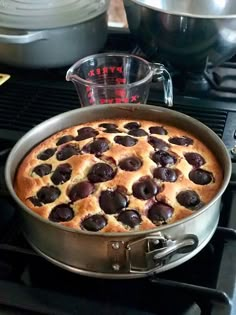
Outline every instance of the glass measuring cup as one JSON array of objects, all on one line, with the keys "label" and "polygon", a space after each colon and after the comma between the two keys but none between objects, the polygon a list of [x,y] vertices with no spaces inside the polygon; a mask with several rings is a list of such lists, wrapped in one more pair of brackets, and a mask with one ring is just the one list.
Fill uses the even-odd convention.
[{"label": "glass measuring cup", "polygon": [[77,62],[68,69],[66,76],[66,80],[74,83],[77,92],[82,106],[86,106],[98,104],[127,103],[146,103],[148,96],[151,83],[153,79],[163,82],[164,100],[168,107],[173,106],[173,93],[172,80],[170,74],[162,64],[155,63],[151,63],[140,57],[134,55],[118,53],[102,53],[85,57]]}]

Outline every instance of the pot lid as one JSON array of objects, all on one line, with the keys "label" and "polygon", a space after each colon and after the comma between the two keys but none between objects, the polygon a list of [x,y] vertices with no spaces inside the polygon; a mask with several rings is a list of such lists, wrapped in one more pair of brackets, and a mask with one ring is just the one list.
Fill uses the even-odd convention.
[{"label": "pot lid", "polygon": [[68,26],[84,22],[102,14],[108,9],[109,0],[0,0],[0,27],[31,30],[53,28]]}]

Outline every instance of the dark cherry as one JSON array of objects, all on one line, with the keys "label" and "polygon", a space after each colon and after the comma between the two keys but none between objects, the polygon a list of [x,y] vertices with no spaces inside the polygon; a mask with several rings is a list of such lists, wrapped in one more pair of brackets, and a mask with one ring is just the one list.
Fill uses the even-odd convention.
[{"label": "dark cherry", "polygon": [[154,154],[152,155],[152,159],[155,163],[160,164],[163,166],[172,165],[174,165],[177,161],[176,157],[163,150],[161,150],[154,152]]},{"label": "dark cherry", "polygon": [[193,144],[193,139],[190,138],[185,136],[181,136],[183,137],[174,137],[169,139],[169,142],[176,145],[184,146],[188,146]]},{"label": "dark cherry", "polygon": [[84,140],[89,138],[94,137],[100,133],[91,127],[84,127],[82,128],[78,130],[77,129],[78,135],[75,139],[78,141]]},{"label": "dark cherry", "polygon": [[43,186],[37,193],[37,197],[39,201],[45,204],[53,202],[59,197],[61,193],[59,189],[57,187],[51,186]]},{"label": "dark cherry", "polygon": [[47,149],[41,152],[37,155],[37,158],[40,160],[46,160],[53,156],[56,151],[56,149],[54,148],[50,148],[48,149]]},{"label": "dark cherry", "polygon": [[134,196],[139,199],[146,200],[151,198],[156,195],[159,191],[159,188],[154,181],[150,178],[144,178],[146,179],[141,179],[141,180],[133,184],[132,188]]},{"label": "dark cherry", "polygon": [[129,130],[137,129],[140,128],[140,124],[137,122],[130,122],[126,124],[125,123],[124,128],[125,128]]},{"label": "dark cherry", "polygon": [[111,166],[105,163],[98,163],[94,165],[93,166],[88,174],[88,178],[92,183],[103,182],[108,181],[114,178],[115,174]]},{"label": "dark cherry", "polygon": [[189,174],[189,179],[196,184],[201,185],[206,185],[210,183],[212,181],[213,177],[211,173],[205,170],[199,169],[194,169],[196,170],[192,170]]},{"label": "dark cherry", "polygon": [[102,132],[109,133],[121,133],[121,131],[117,129],[106,129]]},{"label": "dark cherry", "polygon": [[118,126],[116,124],[110,123],[103,123],[98,126],[106,129],[116,129]]},{"label": "dark cherry", "polygon": [[84,181],[76,184],[72,187],[69,193],[69,197],[72,202],[74,202],[77,200],[85,198],[94,192],[95,188],[93,184],[88,181]]},{"label": "dark cherry", "polygon": [[127,197],[118,190],[113,191],[109,190],[105,190],[107,191],[102,191],[102,192],[99,199],[99,203],[102,210],[104,210],[104,212],[108,214],[112,214],[119,213],[122,209],[126,207],[128,203]]},{"label": "dark cherry", "polygon": [[159,167],[155,169],[153,174],[154,178],[156,178],[166,182],[174,182],[176,181],[178,176],[175,170],[170,168],[164,167]]},{"label": "dark cherry", "polygon": [[70,179],[72,171],[71,165],[67,163],[66,163],[58,166],[55,170],[52,176],[51,177],[52,182],[56,185],[62,184],[66,182]]},{"label": "dark cherry", "polygon": [[101,124],[97,127],[101,127],[107,129],[114,129],[118,127],[116,124],[108,123],[103,123]]},{"label": "dark cherry", "polygon": [[205,164],[206,163],[205,160],[200,154],[192,152],[188,152],[190,153],[185,153],[184,156],[188,163],[196,168],[198,168]]},{"label": "dark cherry", "polygon": [[33,170],[33,172],[37,174],[38,176],[42,177],[51,173],[52,167],[50,164],[43,164],[36,166]]},{"label": "dark cherry", "polygon": [[116,136],[114,139],[115,142],[126,147],[130,147],[135,145],[138,141],[138,140],[132,137],[128,136]]},{"label": "dark cherry", "polygon": [[183,206],[190,209],[197,206],[200,202],[200,198],[196,192],[191,190],[187,190],[179,193],[178,194],[176,197],[177,201]]},{"label": "dark cherry", "polygon": [[62,137],[57,141],[56,146],[57,144],[57,146],[71,141],[75,139],[74,138],[72,135],[66,135]]},{"label": "dark cherry", "polygon": [[38,206],[38,207],[42,206],[42,203],[38,200],[39,199],[35,196],[28,198],[34,206]]},{"label": "dark cherry", "polygon": [[135,157],[129,157],[124,159],[119,162],[119,166],[122,170],[129,171],[135,171],[139,169],[142,165],[142,161],[139,158]]},{"label": "dark cherry", "polygon": [[165,222],[172,217],[174,210],[172,207],[167,204],[160,202],[155,202],[151,207],[148,212],[148,217],[154,224],[158,225],[164,222]]},{"label": "dark cherry", "polygon": [[148,139],[148,143],[152,146],[153,146],[154,149],[164,150],[168,149],[169,146],[170,145],[161,139],[151,136],[149,136]]},{"label": "dark cherry", "polygon": [[58,151],[56,155],[57,159],[57,160],[62,161],[67,159],[71,157],[71,156],[78,155],[80,153],[79,148],[73,145],[67,144],[69,145],[66,145]]},{"label": "dark cherry", "polygon": [[118,126],[115,124],[111,123],[103,123],[98,126],[101,127],[105,129],[103,132],[109,133],[113,133],[120,132],[117,128]]},{"label": "dark cherry", "polygon": [[83,228],[89,231],[97,232],[98,231],[102,229],[106,226],[107,222],[106,218],[104,216],[97,214],[90,216],[83,220],[81,224]]},{"label": "dark cherry", "polygon": [[49,215],[49,220],[53,221],[54,222],[63,222],[70,221],[74,216],[74,212],[72,208],[67,204],[60,204],[53,208]]},{"label": "dark cherry", "polygon": [[145,130],[141,129],[133,129],[129,131],[128,134],[133,136],[138,137],[147,136],[147,132]]},{"label": "dark cherry", "polygon": [[117,129],[118,126],[116,124],[110,123],[103,123],[98,126],[101,127],[105,128],[106,129],[102,132],[109,133],[118,133],[122,132]]},{"label": "dark cherry", "polygon": [[102,155],[100,154],[106,151],[109,150],[109,141],[107,139],[103,138],[97,138],[91,143],[87,144],[82,148],[82,152],[93,154],[100,155]]},{"label": "dark cherry", "polygon": [[150,127],[149,130],[151,134],[167,135],[168,134],[167,130],[160,126],[152,126],[154,127]]},{"label": "dark cherry", "polygon": [[131,210],[126,210],[121,212],[118,216],[117,220],[130,227],[133,228],[141,223],[142,220],[141,219],[140,215],[137,211],[133,210],[129,209]]}]

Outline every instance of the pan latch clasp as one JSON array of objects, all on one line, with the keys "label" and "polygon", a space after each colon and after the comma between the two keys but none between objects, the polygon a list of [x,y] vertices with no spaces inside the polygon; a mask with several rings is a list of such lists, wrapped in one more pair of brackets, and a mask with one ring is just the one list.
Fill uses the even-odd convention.
[{"label": "pan latch clasp", "polygon": [[144,274],[150,274],[158,271],[158,269],[171,262],[172,263],[178,259],[180,259],[183,255],[193,251],[198,245],[198,239],[196,235],[191,234],[187,234],[177,239],[172,239],[160,232],[157,234],[153,235],[142,238],[128,243],[127,248],[127,255],[130,266],[129,270],[131,273]]}]

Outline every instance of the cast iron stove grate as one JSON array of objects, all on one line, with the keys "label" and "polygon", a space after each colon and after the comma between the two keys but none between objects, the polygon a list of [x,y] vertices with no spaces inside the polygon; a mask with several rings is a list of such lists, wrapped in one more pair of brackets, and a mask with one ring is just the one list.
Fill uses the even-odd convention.
[{"label": "cast iron stove grate", "polygon": [[[23,132],[27,131],[34,126],[47,119],[62,112],[74,109],[79,107],[79,101],[76,93],[74,89],[46,87],[45,86],[37,87],[31,84],[11,83],[9,82],[2,86],[0,92],[0,99],[1,103],[0,110],[0,132],[8,129]],[[207,125],[221,137],[222,137],[227,116],[227,111],[223,110],[215,110],[204,108],[199,111],[193,106],[186,107],[182,105],[175,104],[174,109],[194,117]],[[158,104],[150,100],[149,104]],[[160,105],[163,106],[163,105],[160,101]]]}]

